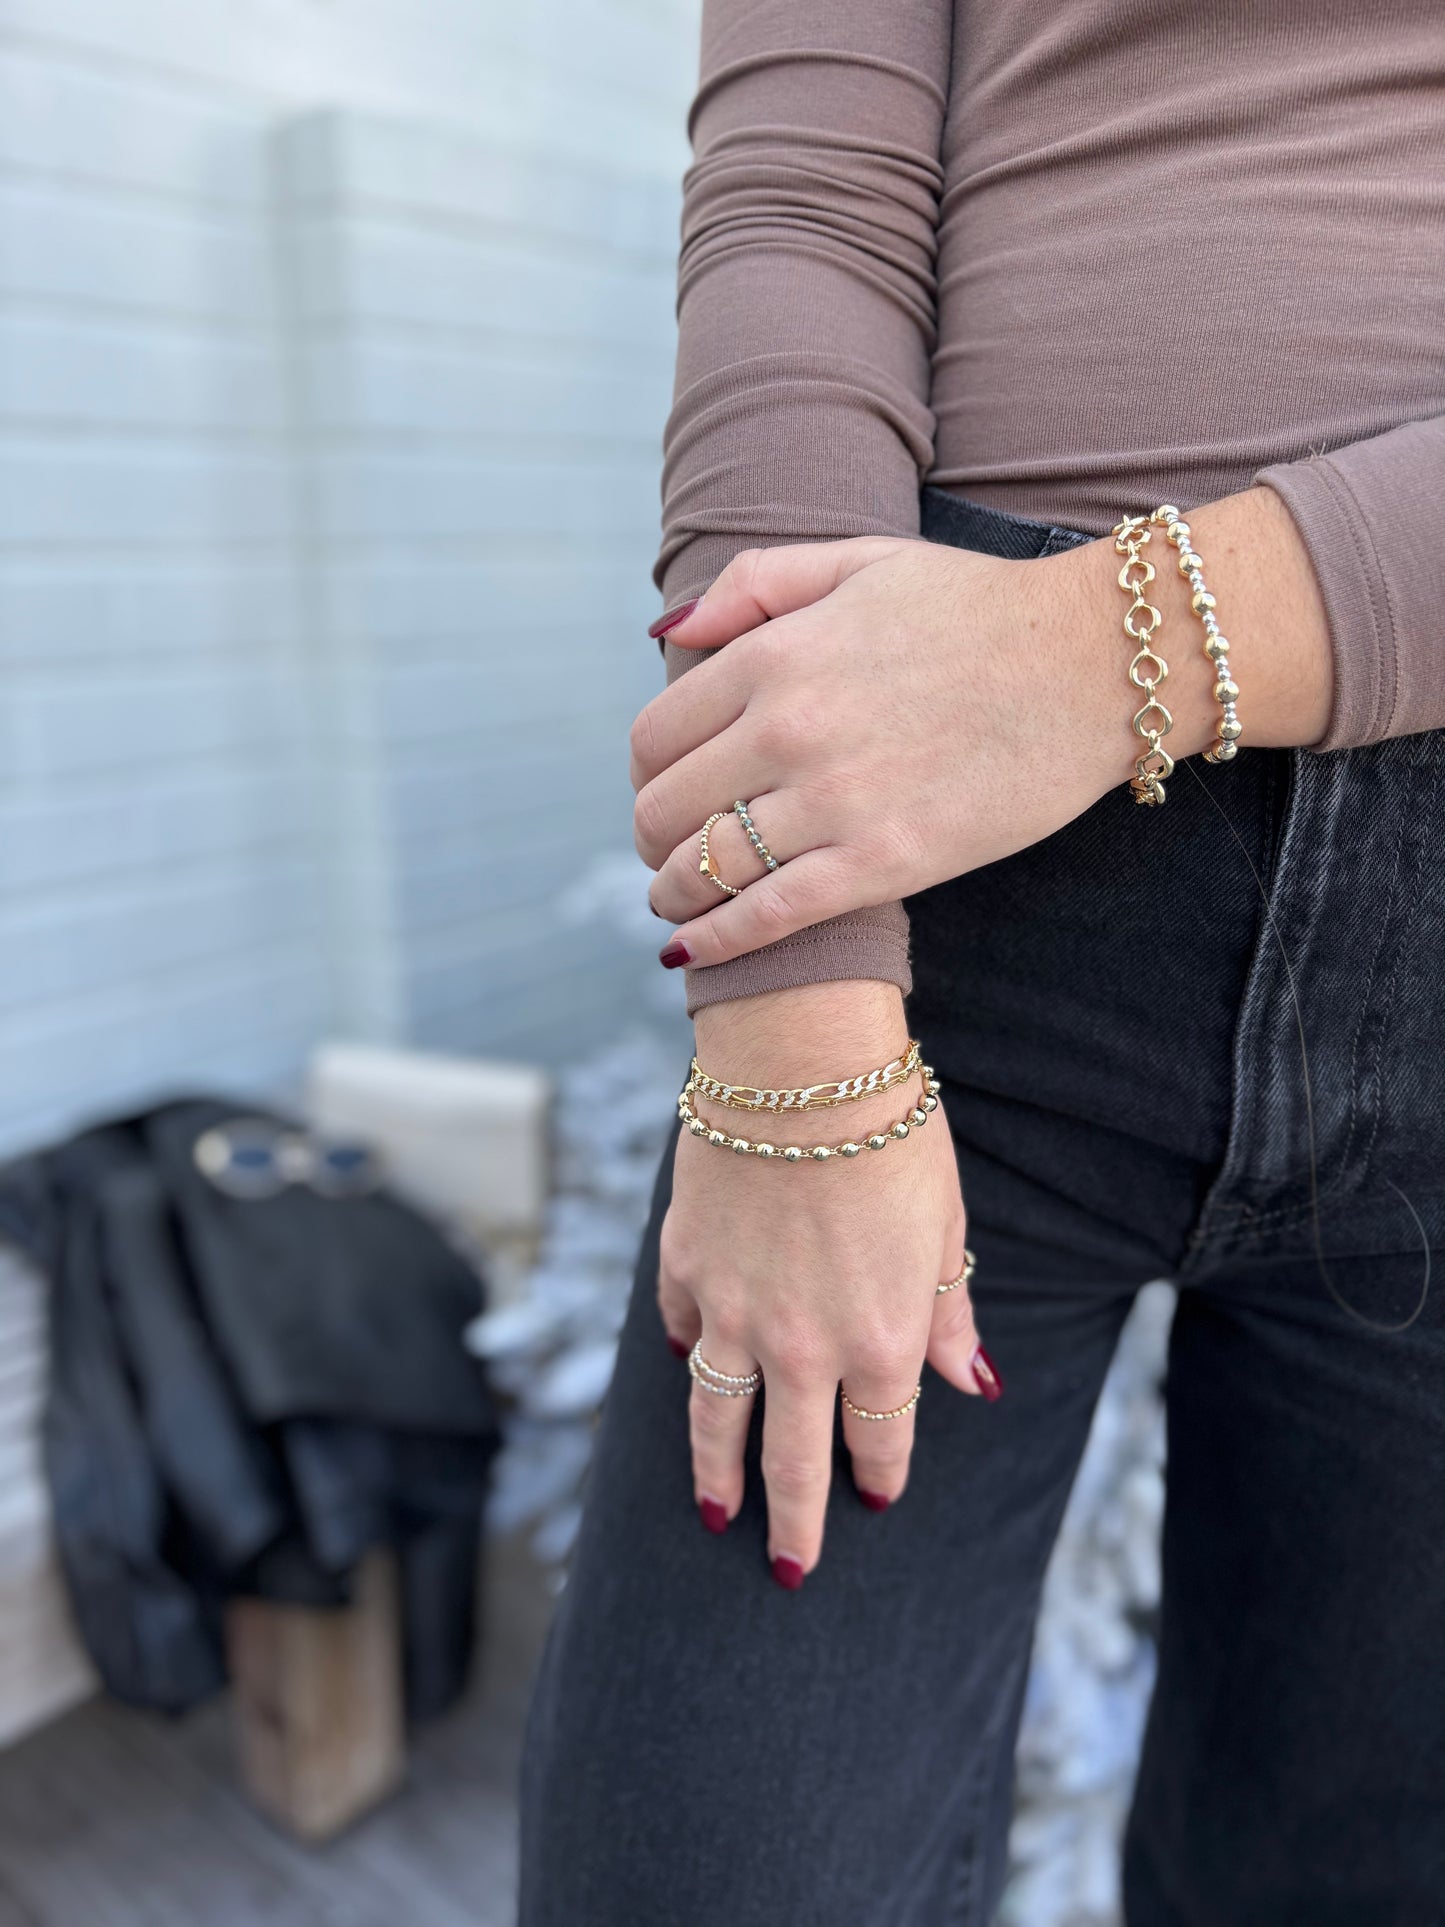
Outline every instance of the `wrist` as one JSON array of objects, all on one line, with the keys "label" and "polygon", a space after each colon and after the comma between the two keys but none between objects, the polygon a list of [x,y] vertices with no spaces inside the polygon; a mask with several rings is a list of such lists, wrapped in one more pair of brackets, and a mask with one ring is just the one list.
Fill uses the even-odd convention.
[{"label": "wrist", "polygon": [[[1326,612],[1312,565],[1289,511],[1273,490],[1258,487],[1185,511],[1231,652],[1231,669],[1240,684],[1241,747],[1280,747],[1314,743],[1325,734],[1333,696],[1333,663]],[[1118,588],[1120,562],[1109,537],[1030,566],[1036,573],[1057,572],[1046,588],[1061,644],[1074,658],[1063,670],[1077,694],[1076,727],[1089,735],[1089,768],[1101,794],[1127,778],[1142,746],[1129,721],[1144,698],[1127,681],[1132,646],[1122,628],[1127,599]],[[1220,709],[1213,697],[1214,670],[1203,652],[1204,633],[1189,604],[1189,586],[1177,570],[1175,553],[1156,532],[1150,555],[1157,572],[1146,593],[1164,618],[1155,638],[1170,672],[1159,693],[1174,719],[1165,746],[1175,760],[1200,754],[1217,736]]]},{"label": "wrist", "polygon": [[904,1050],[908,1037],[902,992],[894,985],[875,980],[854,979],[779,989],[703,1007],[695,1017],[696,1054],[708,1073],[744,1085],[778,1088],[846,1077],[884,1063]]}]

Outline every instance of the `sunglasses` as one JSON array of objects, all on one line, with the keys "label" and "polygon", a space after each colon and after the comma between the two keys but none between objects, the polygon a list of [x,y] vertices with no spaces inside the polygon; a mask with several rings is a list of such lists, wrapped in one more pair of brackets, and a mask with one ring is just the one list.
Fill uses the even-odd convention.
[{"label": "sunglasses", "polygon": [[355,1197],[374,1191],[383,1180],[381,1162],[374,1151],[359,1143],[324,1139],[262,1119],[238,1118],[207,1129],[196,1141],[192,1153],[197,1168],[218,1190],[235,1199],[260,1200],[274,1197],[289,1186],[299,1184],[326,1198]]}]

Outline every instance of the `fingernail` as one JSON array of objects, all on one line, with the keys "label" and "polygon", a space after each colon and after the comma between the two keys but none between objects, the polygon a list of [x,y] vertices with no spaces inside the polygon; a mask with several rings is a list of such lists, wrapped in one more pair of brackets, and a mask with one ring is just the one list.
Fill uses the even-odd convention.
[{"label": "fingernail", "polygon": [[718,1535],[724,1534],[729,1523],[727,1511],[724,1505],[714,1498],[705,1496],[698,1501],[699,1511],[704,1525],[709,1532]]},{"label": "fingernail", "polygon": [[698,605],[701,599],[700,595],[691,599],[666,612],[649,626],[647,633],[650,637],[656,639],[661,637],[684,621]]},{"label": "fingernail", "polygon": [[691,961],[691,953],[681,941],[672,941],[659,954],[659,960],[665,968],[672,969],[685,965]]},{"label": "fingernail", "polygon": [[984,1400],[995,1403],[1003,1395],[1003,1380],[981,1343],[971,1358],[971,1368]]},{"label": "fingernail", "polygon": [[668,1346],[674,1356],[680,1359],[685,1359],[689,1353],[689,1348],[684,1342],[669,1333],[666,1338]]},{"label": "fingernail", "polygon": [[859,1488],[859,1496],[865,1507],[875,1512],[881,1512],[887,1509],[890,1504],[889,1498],[882,1494]]},{"label": "fingernail", "polygon": [[776,1582],[785,1589],[795,1591],[802,1587],[805,1575],[803,1565],[793,1557],[781,1555],[774,1558],[772,1562],[772,1573]]}]

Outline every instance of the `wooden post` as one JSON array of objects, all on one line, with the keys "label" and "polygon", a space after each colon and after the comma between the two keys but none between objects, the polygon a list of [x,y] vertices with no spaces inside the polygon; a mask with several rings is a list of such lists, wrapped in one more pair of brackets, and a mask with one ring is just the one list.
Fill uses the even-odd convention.
[{"label": "wooden post", "polygon": [[241,1774],[249,1796],[265,1814],[298,1840],[317,1843],[333,1837],[391,1793],[404,1778],[406,1759],[397,1579],[393,1554],[383,1548],[369,1553],[354,1578],[354,1603],[345,1610],[326,1610],[238,1599],[227,1611],[227,1641]]}]

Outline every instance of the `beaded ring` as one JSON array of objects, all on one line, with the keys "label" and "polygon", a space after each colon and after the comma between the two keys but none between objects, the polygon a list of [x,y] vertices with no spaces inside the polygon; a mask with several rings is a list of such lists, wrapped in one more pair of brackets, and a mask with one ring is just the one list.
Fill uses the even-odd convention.
[{"label": "beaded ring", "polygon": [[754,850],[769,872],[775,872],[780,866],[763,841],[753,822],[748,805],[740,800],[736,800],[732,807],[744,829]]},{"label": "beaded ring", "polygon": [[727,815],[727,811],[719,811],[710,816],[702,828],[700,835],[700,854],[699,873],[711,880],[727,897],[737,897],[742,893],[739,889],[727,883],[719,874],[709,848],[709,839],[712,828]]}]

